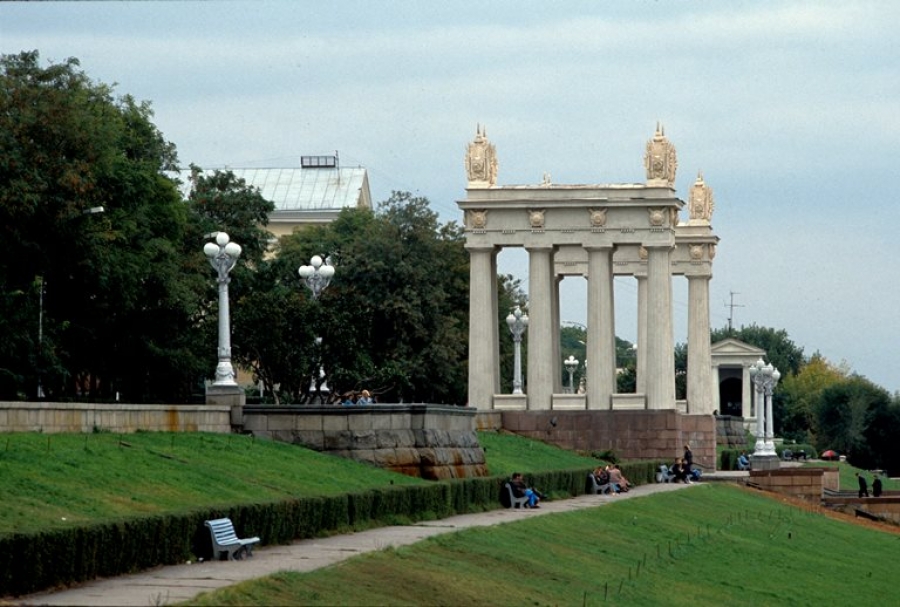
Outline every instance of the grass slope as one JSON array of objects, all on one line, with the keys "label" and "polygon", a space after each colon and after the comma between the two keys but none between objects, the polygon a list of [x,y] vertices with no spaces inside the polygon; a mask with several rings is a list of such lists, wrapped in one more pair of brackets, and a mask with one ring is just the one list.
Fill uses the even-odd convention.
[{"label": "grass slope", "polygon": [[88,522],[122,518],[162,512],[183,511],[202,506],[259,502],[293,496],[337,495],[348,491],[397,484],[426,482],[348,460],[321,454],[301,447],[244,436],[200,433],[60,434],[19,433],[0,436],[0,478],[3,484],[3,506],[0,510],[0,533],[33,531]]},{"label": "grass slope", "polygon": [[410,546],[362,556],[332,567],[307,574],[283,573],[200,596],[189,605],[672,605],[724,604],[733,605],[809,605],[882,604],[896,593],[894,571],[900,536],[831,519],[816,508],[799,508],[760,493],[730,485],[708,484],[687,490],[610,503],[602,507],[444,535]]}]

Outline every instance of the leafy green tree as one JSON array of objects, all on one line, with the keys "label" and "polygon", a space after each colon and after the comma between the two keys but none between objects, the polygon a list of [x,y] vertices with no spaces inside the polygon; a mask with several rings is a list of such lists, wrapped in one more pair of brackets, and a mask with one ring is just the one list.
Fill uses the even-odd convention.
[{"label": "leafy green tree", "polygon": [[[298,278],[292,278],[300,293],[301,316],[312,320],[313,331],[322,341],[318,346],[307,332],[297,346],[308,355],[296,358],[305,366],[299,372],[311,382],[317,378],[321,364],[330,388],[337,393],[369,389],[382,401],[427,402],[465,404],[467,379],[466,350],[468,339],[468,256],[465,251],[462,230],[453,223],[440,226],[426,199],[397,191],[374,212],[366,209],[345,209],[331,225],[307,227],[280,239],[278,254],[280,280],[286,281],[289,268],[296,277],[296,268],[309,262],[311,255],[329,255],[336,268],[335,277],[317,301],[313,301]],[[301,401],[310,397],[308,384],[299,386]]]},{"label": "leafy green tree", "polygon": [[28,394],[40,379],[48,398],[113,398],[120,393],[129,400],[184,400],[193,391],[200,362],[191,333],[199,290],[190,285],[195,276],[181,253],[188,218],[174,182],[164,175],[178,164],[175,149],[153,125],[150,105],[127,96],[114,97],[111,87],[91,81],[74,58],[42,68],[37,51],[0,56],[0,276],[6,292],[0,300],[0,318],[6,319],[4,346],[0,350],[0,384],[7,397]]},{"label": "leafy green tree", "polygon": [[801,367],[798,373],[785,376],[781,382],[781,392],[784,398],[785,408],[782,420],[782,433],[785,438],[808,444],[816,444],[817,422],[816,407],[825,389],[847,379],[849,375],[849,370],[832,365],[818,352],[813,354],[809,361]]},{"label": "leafy green tree", "polygon": [[862,467],[868,467],[878,458],[872,452],[866,437],[875,436],[875,429],[870,430],[869,425],[874,418],[878,419],[889,409],[890,397],[886,391],[861,376],[852,376],[847,379],[834,384],[823,390],[816,408],[818,432],[816,446],[818,450],[833,449],[848,456],[853,464]]},{"label": "leafy green tree", "polygon": [[891,476],[896,476],[900,468],[900,443],[896,440],[900,431],[900,403],[894,398],[888,404],[879,398],[869,409],[867,413],[864,436],[866,451],[858,458],[854,458],[853,464],[869,469],[883,469],[888,471]]}]

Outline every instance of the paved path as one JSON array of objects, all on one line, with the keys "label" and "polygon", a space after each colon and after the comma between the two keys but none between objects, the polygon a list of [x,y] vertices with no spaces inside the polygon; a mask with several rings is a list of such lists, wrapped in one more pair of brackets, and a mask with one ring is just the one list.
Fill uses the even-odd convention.
[{"label": "paved path", "polygon": [[685,489],[693,486],[682,484],[650,484],[637,487],[627,493],[614,496],[587,495],[542,503],[540,509],[502,510],[462,515],[405,526],[390,526],[350,534],[296,541],[289,545],[266,546],[255,549],[253,557],[237,561],[214,561],[163,567],[136,574],[92,581],[75,588],[26,596],[1,604],[24,605],[73,605],[146,607],[176,603],[194,598],[198,594],[281,571],[307,572],[333,564],[362,553],[411,544],[432,536],[468,528],[500,524],[548,514],[584,509],[660,492]]}]

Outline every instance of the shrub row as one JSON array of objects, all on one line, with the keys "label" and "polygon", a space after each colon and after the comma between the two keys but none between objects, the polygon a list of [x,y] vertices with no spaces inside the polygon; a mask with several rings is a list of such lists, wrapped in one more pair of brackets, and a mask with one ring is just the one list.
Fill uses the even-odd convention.
[{"label": "shrub row", "polygon": [[[0,537],[0,596],[18,596],[51,588],[70,585],[96,578],[120,575],[159,566],[212,557],[210,536],[204,521],[229,516],[240,536],[259,536],[263,545],[280,544],[355,528],[388,524],[399,519],[413,521],[444,518],[454,514],[499,509],[499,491],[506,478],[483,477],[443,481],[423,485],[391,486],[328,497],[301,497],[281,501],[221,506],[187,512],[163,514],[29,534],[15,533]],[[584,480],[589,468],[530,473],[528,482],[545,493],[573,496],[584,493]],[[635,485],[653,482],[658,462],[634,462],[621,465],[623,474]]]},{"label": "shrub row", "polygon": [[[443,518],[454,514],[499,509],[499,491],[506,478],[483,477],[435,482],[424,485],[392,486],[328,497],[301,497],[275,502],[215,506],[204,509],[83,525],[78,527],[29,534],[15,533],[0,537],[0,596],[16,596],[74,584],[99,577],[108,577],[212,556],[210,535],[204,521],[224,517],[231,518],[240,537],[259,536],[263,545],[280,544],[355,528],[376,526],[403,520],[413,521]],[[588,469],[533,473],[529,480],[544,493],[579,495],[584,492],[584,479]],[[652,481],[655,465],[651,463],[622,464],[623,473],[635,484]]]},{"label": "shrub row", "polygon": [[720,460],[718,468],[720,470],[726,471],[731,470],[738,470],[738,465],[737,461],[742,450],[725,449],[720,452]]}]

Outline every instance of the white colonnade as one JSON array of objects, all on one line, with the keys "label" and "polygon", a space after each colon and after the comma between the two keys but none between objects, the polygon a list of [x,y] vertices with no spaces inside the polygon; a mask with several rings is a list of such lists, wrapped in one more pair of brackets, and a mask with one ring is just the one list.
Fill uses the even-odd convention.
[{"label": "white colonnade", "polygon": [[[469,367],[469,405],[486,410],[505,408],[539,410],[559,408],[616,409],[615,295],[614,276],[635,276],[638,286],[637,394],[628,399],[624,408],[675,409],[672,275],[685,275],[689,281],[689,342],[688,413],[712,413],[715,401],[709,342],[709,278],[717,241],[709,222],[713,207],[711,191],[700,176],[691,189],[688,224],[679,224],[678,215],[685,203],[676,196],[674,189],[676,161],[674,148],[658,127],[645,152],[646,184],[553,185],[547,176],[539,185],[496,186],[496,151],[480,128],[465,155],[468,178],[467,199],[457,202],[465,214],[466,246],[471,256]],[[527,380],[523,395],[500,395],[496,254],[504,247],[523,247],[529,255]],[[561,398],[560,354],[559,281],[565,275],[584,275],[588,284],[587,347],[587,394]]]}]

